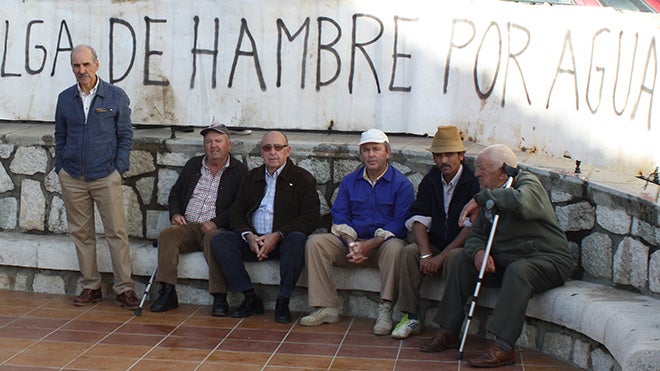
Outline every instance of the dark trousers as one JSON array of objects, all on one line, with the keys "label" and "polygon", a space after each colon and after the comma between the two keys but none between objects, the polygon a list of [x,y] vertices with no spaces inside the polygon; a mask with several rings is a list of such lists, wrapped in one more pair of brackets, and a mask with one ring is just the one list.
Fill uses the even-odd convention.
[{"label": "dark trousers", "polygon": [[[257,257],[240,235],[232,231],[227,231],[216,235],[211,241],[211,250],[216,261],[223,271],[230,287],[233,292],[241,292],[253,288],[251,280],[243,262],[253,262],[258,261]],[[308,236],[299,232],[292,232],[279,242],[275,249],[269,254],[268,259],[280,259],[280,288],[279,295],[283,297],[291,297],[294,289],[305,263],[305,244]]]},{"label": "dark trousers", "polygon": [[[521,333],[529,300],[533,294],[545,291],[563,284],[570,275],[570,270],[559,267],[546,256],[534,256],[516,260],[506,266],[498,265],[496,260],[496,273],[486,273],[481,287],[501,287],[500,293],[486,327],[487,331],[504,340],[514,346]],[[459,334],[465,315],[464,309],[466,301],[473,295],[478,278],[479,271],[475,266],[474,262],[463,253],[454,260],[447,285],[434,321],[442,327],[455,334]]]}]

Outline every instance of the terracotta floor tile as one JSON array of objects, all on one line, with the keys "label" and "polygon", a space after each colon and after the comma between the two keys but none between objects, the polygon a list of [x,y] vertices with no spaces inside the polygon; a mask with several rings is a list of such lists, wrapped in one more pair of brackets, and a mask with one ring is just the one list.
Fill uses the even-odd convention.
[{"label": "terracotta floor tile", "polygon": [[104,332],[78,331],[62,330],[58,330],[48,336],[43,340],[50,341],[79,342],[84,343],[96,343],[108,334]]},{"label": "terracotta floor tile", "polygon": [[278,350],[278,354],[296,354],[307,355],[330,356],[334,356],[337,350],[338,345],[334,344],[319,344],[297,343],[292,343],[286,342],[281,345]]},{"label": "terracotta floor tile", "polygon": [[185,322],[188,316],[163,316],[157,313],[147,313],[143,312],[142,316],[135,316],[131,318],[130,322],[136,324],[153,324],[174,326],[175,327]]},{"label": "terracotta floor tile", "polygon": [[137,358],[121,357],[123,358],[82,355],[74,360],[65,367],[64,370],[92,370],[115,371],[127,370],[131,365],[137,361]]},{"label": "terracotta floor tile", "polygon": [[271,341],[275,341],[280,342],[286,335],[285,331],[266,330],[246,329],[240,328],[236,329],[229,334],[229,339],[255,340]]},{"label": "terracotta floor tile", "polygon": [[62,330],[79,331],[85,331],[104,332],[108,333],[113,331],[120,327],[122,324],[118,322],[89,321],[87,320],[74,320],[67,323],[61,328]]},{"label": "terracotta floor tile", "polygon": [[128,334],[111,334],[101,342],[107,344],[133,345],[154,346],[164,338],[161,336],[150,335]]},{"label": "terracotta floor tile", "polygon": [[22,366],[55,367],[62,367],[70,361],[88,349],[89,345],[80,343],[48,342],[42,341],[34,345],[24,352],[12,358],[5,362],[7,365]]},{"label": "terracotta floor tile", "polygon": [[0,316],[0,327],[5,325],[15,320],[16,318],[12,316]]},{"label": "terracotta floor tile", "polygon": [[158,335],[163,336],[167,335],[172,332],[175,328],[174,326],[153,324],[140,324],[128,323],[116,329],[116,333],[136,334],[153,335]]},{"label": "terracotta floor tile", "polygon": [[272,367],[282,367],[295,368],[299,371],[299,367],[303,366],[310,369],[327,369],[332,361],[332,357],[324,356],[316,356],[295,354],[280,354],[279,352],[270,359],[267,365],[268,370]]},{"label": "terracotta floor tile", "polygon": [[176,329],[172,334],[174,336],[200,337],[207,338],[214,338],[218,339],[223,338],[229,333],[230,329],[225,328],[205,327],[182,326]]},{"label": "terracotta floor tile", "polygon": [[433,361],[411,360],[398,360],[396,364],[396,371],[427,371],[450,370],[454,371],[458,370],[458,366],[456,361],[452,362],[437,362]]},{"label": "terracotta floor tile", "polygon": [[219,363],[206,361],[196,370],[205,371],[238,371],[236,370],[245,371],[258,371],[262,370],[262,366],[254,365],[248,365],[241,363]]},{"label": "terracotta floor tile", "polygon": [[17,327],[13,327],[7,326],[0,329],[0,337],[20,338],[25,339],[40,339],[52,332],[52,330],[48,329],[36,329]]},{"label": "terracotta floor tile", "polygon": [[352,346],[342,346],[338,352],[338,356],[342,357],[365,358],[396,359],[398,352],[398,348],[394,347],[370,346],[363,346],[356,345]]},{"label": "terracotta floor tile", "polygon": [[277,348],[279,344],[278,342],[260,341],[255,341],[232,339],[226,339],[220,346],[219,350],[239,351],[258,352],[262,352],[271,353]]},{"label": "terracotta floor tile", "polygon": [[128,314],[99,311],[100,310],[92,310],[82,314],[78,319],[80,320],[93,321],[116,322],[122,323],[131,318]]},{"label": "terracotta floor tile", "polygon": [[197,362],[166,360],[159,360],[143,359],[136,364],[133,369],[143,371],[164,371],[169,370],[176,371],[195,370],[199,363]]},{"label": "terracotta floor tile", "polygon": [[33,310],[25,315],[27,317],[34,317],[45,318],[71,320],[76,318],[80,316],[84,311],[72,309],[54,308],[50,308],[42,306]]},{"label": "terracotta floor tile", "polygon": [[389,336],[378,336],[370,334],[369,335],[355,334],[349,333],[344,340],[343,344],[352,346],[363,345],[374,346],[393,347],[397,347],[401,346],[402,341],[398,339],[395,339]]},{"label": "terracotta floor tile", "polygon": [[136,359],[147,353],[151,348],[151,346],[130,345],[118,344],[107,344],[102,343],[94,345],[84,354],[90,356],[108,357],[119,358],[126,357],[132,359]]},{"label": "terracotta floor tile", "polygon": [[243,319],[238,326],[239,328],[244,329],[268,330],[272,330],[287,331],[293,326],[293,323],[288,323],[284,324],[275,322],[272,311],[267,311],[265,314],[248,317]]},{"label": "terracotta floor tile", "polygon": [[190,337],[174,336],[170,336],[165,338],[159,346],[161,347],[176,348],[204,349],[211,350],[213,349],[220,343],[221,339],[208,338],[202,337]]},{"label": "terracotta floor tile", "polygon": [[252,365],[260,367],[264,365],[267,360],[271,357],[271,352],[259,352],[239,351],[217,350],[210,354],[207,360],[208,362],[219,363],[230,363],[237,364]]},{"label": "terracotta floor tile", "polygon": [[184,323],[186,326],[207,327],[229,328],[233,328],[242,320],[228,317],[218,317],[204,316],[202,317],[192,317],[186,320]]},{"label": "terracotta floor tile", "polygon": [[331,366],[331,369],[336,370],[369,370],[373,371],[380,370],[393,370],[395,362],[394,360],[385,360],[373,358],[357,358],[337,357]]},{"label": "terracotta floor tile", "polygon": [[19,306],[0,305],[0,316],[9,316],[16,317],[24,315],[35,309],[31,307]]},{"label": "terracotta floor tile", "polygon": [[569,369],[565,362],[557,359],[549,355],[539,352],[526,349],[519,353],[521,364],[524,360],[525,368],[530,367],[540,366],[559,367]]},{"label": "terracotta floor tile", "polygon": [[339,344],[345,335],[338,333],[323,333],[301,332],[294,332],[296,331],[289,333],[285,341],[285,342],[304,343],[329,344]]},{"label": "terracotta floor tile", "polygon": [[30,328],[39,329],[56,329],[62,326],[68,322],[67,320],[61,319],[42,318],[34,317],[22,317],[18,318],[9,325],[12,327]]},{"label": "terracotta floor tile", "polygon": [[17,350],[15,351],[21,350],[35,343],[35,340],[31,339],[18,338],[6,337],[0,337],[0,349],[7,350]]},{"label": "terracotta floor tile", "polygon": [[171,360],[182,360],[200,362],[205,359],[208,354],[209,354],[209,350],[201,349],[168,348],[159,347],[154,349],[149,352],[143,357],[146,359]]}]

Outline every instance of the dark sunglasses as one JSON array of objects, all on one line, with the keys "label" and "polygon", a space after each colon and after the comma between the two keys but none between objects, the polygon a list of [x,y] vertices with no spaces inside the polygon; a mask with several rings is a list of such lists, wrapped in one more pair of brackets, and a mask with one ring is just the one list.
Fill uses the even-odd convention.
[{"label": "dark sunglasses", "polygon": [[277,151],[279,152],[280,151],[286,147],[288,147],[288,144],[276,144],[270,145],[272,144],[265,144],[267,145],[262,145],[261,148],[264,152],[270,152],[273,148]]}]

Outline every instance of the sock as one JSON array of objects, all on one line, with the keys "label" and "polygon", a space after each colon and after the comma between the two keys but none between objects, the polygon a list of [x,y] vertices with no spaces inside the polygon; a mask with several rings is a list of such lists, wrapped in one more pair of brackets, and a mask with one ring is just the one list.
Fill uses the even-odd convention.
[{"label": "sock", "polygon": [[512,346],[507,342],[501,338],[497,337],[495,341],[495,345],[506,352],[510,352],[513,351],[513,346]]},{"label": "sock", "polygon": [[277,301],[282,303],[288,305],[290,301],[290,298],[288,297],[278,296]]},{"label": "sock", "polygon": [[225,293],[215,293],[211,295],[213,295],[214,299],[218,300],[222,300],[226,301],[227,294]]},{"label": "sock", "polygon": [[418,318],[416,314],[412,313],[407,313],[408,315],[408,319],[411,320],[418,320]]}]

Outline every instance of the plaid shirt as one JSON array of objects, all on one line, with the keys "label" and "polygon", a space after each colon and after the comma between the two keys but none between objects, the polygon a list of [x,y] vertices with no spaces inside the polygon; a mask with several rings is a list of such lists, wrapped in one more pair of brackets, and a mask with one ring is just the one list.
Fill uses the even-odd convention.
[{"label": "plaid shirt", "polygon": [[218,195],[218,189],[221,177],[225,170],[229,165],[229,157],[225,164],[217,174],[213,175],[210,170],[206,162],[206,158],[203,159],[201,170],[201,176],[195,187],[185,212],[185,218],[188,222],[195,223],[203,223],[211,220],[216,217],[216,202]]}]

